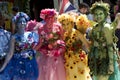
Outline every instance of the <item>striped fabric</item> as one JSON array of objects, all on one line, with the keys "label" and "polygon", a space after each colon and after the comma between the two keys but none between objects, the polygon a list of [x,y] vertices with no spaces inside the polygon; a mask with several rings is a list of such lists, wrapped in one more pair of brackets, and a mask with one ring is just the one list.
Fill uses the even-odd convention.
[{"label": "striped fabric", "polygon": [[76,10],[76,8],[72,5],[74,4],[71,4],[69,0],[62,0],[61,6],[59,12],[59,14],[63,14],[61,13],[67,12],[72,10]]}]

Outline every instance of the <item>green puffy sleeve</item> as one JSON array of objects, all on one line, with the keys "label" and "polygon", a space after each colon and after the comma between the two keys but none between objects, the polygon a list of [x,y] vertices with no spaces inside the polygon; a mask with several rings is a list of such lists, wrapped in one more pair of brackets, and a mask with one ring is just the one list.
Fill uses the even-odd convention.
[{"label": "green puffy sleeve", "polygon": [[113,30],[110,25],[111,24],[106,24],[104,28],[104,34],[106,35],[104,35],[106,39],[108,51],[109,59],[109,66],[108,73],[110,74],[114,72],[113,62],[114,48],[114,44],[113,46],[114,43],[113,38],[114,38],[113,34]]},{"label": "green puffy sleeve", "polygon": [[113,39],[114,35],[113,37],[113,31],[110,25],[111,24],[105,24],[105,26],[103,30],[104,30],[104,35],[106,39],[107,45],[109,45],[113,44]]}]

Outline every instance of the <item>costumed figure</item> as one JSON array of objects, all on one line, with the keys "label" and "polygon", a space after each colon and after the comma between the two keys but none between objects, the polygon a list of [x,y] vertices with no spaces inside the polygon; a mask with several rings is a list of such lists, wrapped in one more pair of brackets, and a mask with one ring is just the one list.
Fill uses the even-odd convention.
[{"label": "costumed figure", "polygon": [[40,74],[38,80],[66,80],[65,72],[64,63],[63,55],[65,51],[65,44],[63,40],[62,39],[63,33],[62,35],[63,31],[61,25],[58,23],[57,22],[56,18],[57,12],[53,9],[45,9],[41,10],[40,16],[44,21],[44,25],[39,27],[38,34],[39,32],[40,37],[38,47],[37,45],[35,49],[39,51],[40,53],[40,57],[38,59],[39,68]]},{"label": "costumed figure", "polygon": [[113,29],[110,24],[106,22],[106,19],[109,13],[109,5],[106,3],[100,2],[96,2],[92,5],[91,9],[91,13],[92,13],[94,17],[94,21],[95,21],[98,23],[92,27],[92,29],[89,34],[90,39],[91,43],[90,51],[88,55],[88,61],[89,61],[88,63],[90,68],[91,74],[92,76],[93,74],[93,80],[118,80],[120,79],[119,75],[119,70],[117,61],[118,57],[117,52],[118,52],[116,47],[115,44],[115,40],[114,40],[115,38]]},{"label": "costumed figure", "polygon": [[[65,65],[67,80],[92,80],[90,74],[89,75],[90,70],[88,66],[88,62],[87,53],[86,55],[87,47],[85,52],[85,50],[83,50],[83,46],[88,47],[88,43],[86,39],[85,38],[84,33],[85,35],[85,31],[89,25],[89,22],[86,15],[83,15],[76,17],[76,12],[75,14],[72,15],[75,15],[74,17],[68,14],[62,14],[58,16],[58,20],[62,25],[62,26],[64,29],[64,39],[66,43],[66,51],[64,56],[65,60]],[[78,29],[74,29],[74,27],[75,25],[73,24],[76,24],[76,28]],[[76,23],[73,22],[76,21]],[[75,16],[76,18],[74,18]],[[77,18],[77,20],[75,19]]]},{"label": "costumed figure", "polygon": [[11,59],[13,55],[14,47],[14,42],[15,42],[14,38],[11,34],[11,33],[1,28],[0,29],[0,80],[11,80],[10,74],[12,73],[8,71],[9,67],[9,65],[8,64]]},{"label": "costumed figure", "polygon": [[14,39],[10,32],[9,33],[6,29],[5,31],[6,28],[5,23],[5,17],[2,11],[0,11],[0,80],[10,80],[10,77],[7,69],[9,68],[7,64],[8,64],[13,54],[14,48]]},{"label": "costumed figure", "polygon": [[34,47],[37,43],[39,41],[39,37],[36,33],[32,32],[25,32],[25,29],[28,19],[27,20],[28,16],[26,18],[26,14],[22,12],[18,12],[20,13],[16,15],[16,22],[15,20],[16,24],[15,23],[16,27],[16,33],[14,34],[15,40],[15,47],[14,54],[10,62],[9,63],[9,68],[8,72],[12,72],[10,73],[11,79],[9,80],[37,80],[38,74],[38,68],[36,58],[35,59],[36,51],[31,47]]}]

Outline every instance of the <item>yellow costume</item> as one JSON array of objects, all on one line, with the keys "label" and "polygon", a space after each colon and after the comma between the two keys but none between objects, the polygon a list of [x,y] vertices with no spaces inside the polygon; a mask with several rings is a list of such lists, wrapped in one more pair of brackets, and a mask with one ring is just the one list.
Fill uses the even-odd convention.
[{"label": "yellow costume", "polygon": [[[90,70],[88,66],[88,60],[86,52],[82,49],[83,45],[87,46],[85,45],[87,45],[85,40],[84,33],[83,35],[80,31],[73,28],[75,23],[73,22],[76,21],[78,22],[76,22],[77,27],[78,26],[77,23],[79,23],[78,20],[79,21],[78,19],[80,19],[79,15],[77,19],[77,20],[73,20],[75,19],[74,18],[67,14],[63,14],[59,16],[58,19],[58,20],[62,25],[65,30],[64,37],[64,39],[66,43],[66,51],[64,56],[65,60],[65,65],[67,80],[92,80],[90,74],[89,75]],[[82,14],[81,18],[82,16],[83,16]],[[78,29],[78,27],[76,28]]]}]

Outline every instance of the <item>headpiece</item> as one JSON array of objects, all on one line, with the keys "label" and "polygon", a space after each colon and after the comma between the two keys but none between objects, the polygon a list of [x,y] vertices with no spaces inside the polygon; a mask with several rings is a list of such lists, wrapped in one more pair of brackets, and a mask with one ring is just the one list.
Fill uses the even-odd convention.
[{"label": "headpiece", "polygon": [[110,7],[108,3],[105,3],[101,1],[100,2],[96,2],[93,4],[92,5],[91,9],[90,7],[91,13],[94,13],[94,10],[98,8],[100,8],[104,9],[104,10],[108,15],[109,13]]},{"label": "headpiece", "polygon": [[74,26],[74,18],[69,15],[69,14],[64,13],[60,15],[59,15],[57,19],[58,19],[58,21],[62,24],[63,28],[68,30],[68,28],[71,28],[71,30]]},{"label": "headpiece", "polygon": [[56,15],[57,13],[55,9],[42,9],[40,14],[40,18],[44,19],[52,17]]},{"label": "headpiece", "polygon": [[22,12],[20,12],[15,16],[16,20],[15,19],[16,23],[17,24],[20,18],[25,18],[26,22],[29,21],[30,18],[29,17],[26,13]]}]

